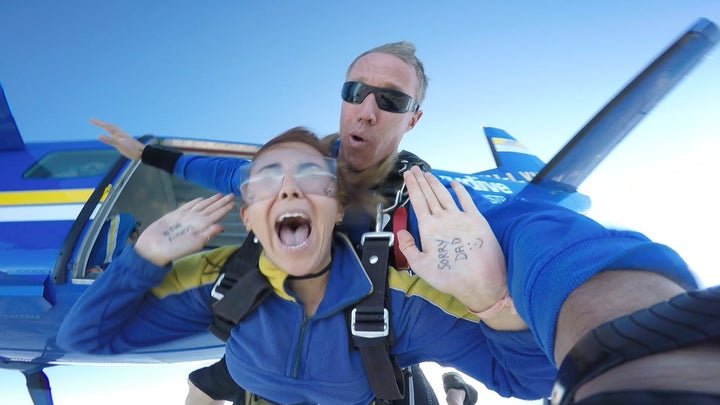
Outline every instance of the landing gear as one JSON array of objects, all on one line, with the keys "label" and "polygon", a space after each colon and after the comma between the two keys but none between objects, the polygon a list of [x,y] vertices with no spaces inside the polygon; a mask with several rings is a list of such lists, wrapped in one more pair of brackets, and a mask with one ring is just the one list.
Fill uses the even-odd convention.
[{"label": "landing gear", "polygon": [[22,371],[26,379],[27,388],[34,405],[53,405],[51,390],[48,377],[44,372],[42,367],[36,367]]}]

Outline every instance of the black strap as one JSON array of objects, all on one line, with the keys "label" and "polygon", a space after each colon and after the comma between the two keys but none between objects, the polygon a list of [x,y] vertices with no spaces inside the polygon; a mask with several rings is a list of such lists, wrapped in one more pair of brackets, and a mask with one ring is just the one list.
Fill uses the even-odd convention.
[{"label": "black strap", "polygon": [[150,166],[158,168],[171,174],[173,174],[174,167],[178,159],[182,156],[181,152],[157,145],[152,144],[145,146],[142,152],[141,157],[142,162]]},{"label": "black strap", "polygon": [[392,341],[389,312],[385,306],[385,302],[387,291],[387,267],[389,248],[392,243],[392,233],[386,232],[370,232],[363,235],[363,242],[362,263],[372,283],[373,287],[372,293],[362,300],[352,309],[350,319],[351,336],[354,344],[358,349],[371,387],[378,398],[385,400],[392,400],[404,398],[405,389],[403,373],[397,365],[389,352]]},{"label": "black strap", "polygon": [[213,320],[208,329],[217,337],[225,341],[229,338],[230,332],[245,316],[256,308],[271,292],[272,288],[267,278],[262,275],[258,268],[258,260],[263,247],[255,241],[254,235],[250,232],[240,247],[228,257],[221,269],[221,273],[212,290],[212,300]]},{"label": "black strap", "polygon": [[[402,371],[391,354],[392,336],[389,314],[386,303],[388,291],[387,285],[389,252],[393,244],[394,236],[392,232],[381,232],[383,211],[378,211],[376,219],[376,232],[368,232],[363,235],[361,243],[362,255],[362,264],[373,285],[372,293],[356,305],[350,312],[350,331],[353,343],[359,350],[370,385],[378,399],[387,401],[401,399],[405,396],[405,379]],[[393,211],[406,203],[407,197],[402,174],[413,166],[419,166],[424,171],[430,171],[430,166],[416,155],[406,151],[400,151],[396,160],[394,169],[388,175],[374,190],[392,201],[390,208],[384,211],[392,215]]]},{"label": "black strap", "polygon": [[649,404],[656,405],[716,405],[720,404],[720,394],[662,390],[644,390],[642,391],[618,391],[596,394],[577,402],[576,405],[601,405],[612,404],[635,405],[645,405]]},{"label": "black strap", "polygon": [[654,354],[707,342],[720,342],[720,285],[706,289],[691,291],[675,296],[670,299],[603,324],[595,328],[578,341],[564,359],[559,369],[553,391],[551,403],[563,405],[574,403],[574,395],[583,384],[603,373],[623,363]]}]

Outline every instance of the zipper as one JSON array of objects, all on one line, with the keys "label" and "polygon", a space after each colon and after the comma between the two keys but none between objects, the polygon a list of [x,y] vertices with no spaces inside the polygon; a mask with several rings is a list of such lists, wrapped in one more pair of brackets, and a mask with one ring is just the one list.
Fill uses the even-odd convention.
[{"label": "zipper", "polygon": [[297,378],[299,371],[299,367],[301,360],[302,349],[304,345],[304,337],[307,327],[308,323],[308,319],[303,313],[303,319],[301,325],[300,335],[295,356],[292,375],[293,378]]}]

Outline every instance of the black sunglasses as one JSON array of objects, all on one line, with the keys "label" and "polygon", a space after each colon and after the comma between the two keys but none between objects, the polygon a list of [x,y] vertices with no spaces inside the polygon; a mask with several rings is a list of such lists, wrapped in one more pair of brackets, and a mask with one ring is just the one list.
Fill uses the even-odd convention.
[{"label": "black sunglasses", "polygon": [[419,110],[419,104],[410,96],[397,90],[375,87],[359,82],[345,82],[342,88],[341,96],[343,100],[349,103],[356,104],[361,104],[370,93],[374,94],[378,108],[384,111],[395,113],[404,113],[409,111],[416,112]]}]

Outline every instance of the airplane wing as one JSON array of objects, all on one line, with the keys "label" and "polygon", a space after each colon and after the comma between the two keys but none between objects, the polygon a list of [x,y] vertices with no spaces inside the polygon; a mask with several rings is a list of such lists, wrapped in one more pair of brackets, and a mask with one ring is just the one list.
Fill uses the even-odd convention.
[{"label": "airplane wing", "polygon": [[[701,61],[703,57],[720,40],[720,35],[717,25],[702,17],[685,33],[634,79],[573,137],[569,142],[532,180],[532,184],[551,190],[573,192],[629,132],[689,71]],[[525,191],[531,192],[532,187],[526,187]]]}]

